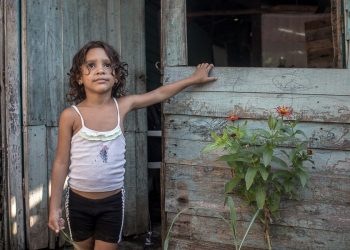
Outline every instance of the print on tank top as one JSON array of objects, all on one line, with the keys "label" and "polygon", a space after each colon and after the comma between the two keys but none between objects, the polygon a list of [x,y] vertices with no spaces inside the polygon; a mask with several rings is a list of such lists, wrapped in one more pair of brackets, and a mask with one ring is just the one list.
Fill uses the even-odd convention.
[{"label": "print on tank top", "polygon": [[108,146],[104,145],[100,151],[100,152],[99,154],[103,162],[103,163],[107,163],[108,159],[108,150],[109,150]]}]

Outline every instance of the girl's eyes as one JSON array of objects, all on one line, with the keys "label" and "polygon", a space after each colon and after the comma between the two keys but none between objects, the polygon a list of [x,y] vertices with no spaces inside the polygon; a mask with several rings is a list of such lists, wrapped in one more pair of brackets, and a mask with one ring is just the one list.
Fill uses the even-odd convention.
[{"label": "girl's eyes", "polygon": [[[96,64],[94,63],[87,63],[86,65],[89,70],[96,68]],[[110,69],[111,67],[111,63],[103,63],[103,68]]]}]

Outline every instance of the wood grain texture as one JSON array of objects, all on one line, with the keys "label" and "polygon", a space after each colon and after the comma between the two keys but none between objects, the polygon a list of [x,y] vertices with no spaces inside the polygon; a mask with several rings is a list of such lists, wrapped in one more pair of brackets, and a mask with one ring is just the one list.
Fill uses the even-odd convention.
[{"label": "wood grain texture", "polygon": [[[127,137],[127,160],[125,180],[126,194],[126,218],[123,231],[125,235],[130,235],[143,233],[147,231],[148,227],[148,196],[147,173],[147,147],[146,143],[147,139],[147,118],[145,109],[140,109],[129,113],[125,122],[125,129]],[[127,94],[135,94],[144,93],[146,89],[146,75],[145,52],[145,27],[144,19],[145,5],[144,1],[136,0],[134,1],[120,1],[120,49],[121,59],[127,63],[129,73],[126,86]],[[128,145],[129,141],[133,145]]]},{"label": "wood grain texture", "polygon": [[182,0],[163,0],[161,6],[161,42],[162,46],[161,50],[162,66],[172,66],[187,65],[188,58],[187,47],[187,30],[186,5],[186,1]]},{"label": "wood grain texture", "polygon": [[[221,219],[210,217],[204,217],[196,215],[189,215],[185,214],[180,216],[172,231],[174,239],[171,244],[174,248],[170,249],[188,249],[186,245],[191,244],[196,249],[211,249],[206,247],[212,246],[212,249],[230,249],[233,247],[229,228]],[[271,226],[272,249],[334,249],[334,245],[338,244],[336,249],[347,250],[349,245],[349,232],[336,232],[325,230],[310,229],[297,227],[289,227],[275,225]],[[258,224],[254,224],[250,232],[247,237],[244,245],[244,249],[268,249],[263,239],[262,230]],[[247,222],[238,221],[238,234],[241,239],[247,226]],[[170,223],[175,214],[169,212],[167,222]],[[205,248],[197,248],[192,244],[197,242]],[[182,247],[182,244],[185,244],[185,248],[175,248],[177,245]],[[220,246],[221,248],[216,248]]]},{"label": "wood grain texture", "polygon": [[[232,174],[229,167],[222,167],[210,166],[206,167],[202,166],[193,166],[174,164],[167,164],[165,168],[166,176],[165,175],[166,190],[176,190],[179,194],[183,191],[201,191],[207,193],[209,198],[215,194],[220,196],[220,199],[224,199],[224,184],[231,178]],[[350,177],[339,175],[331,175],[317,174],[315,173],[310,175],[309,181],[307,187],[298,194],[298,198],[300,202],[307,201],[311,201],[324,202],[329,204],[342,205],[347,205],[350,198]],[[179,206],[181,205],[180,198],[179,199]],[[172,199],[169,196],[168,199]]]},{"label": "wood grain texture", "polygon": [[24,145],[34,145],[36,146],[24,147],[24,168],[26,215],[26,223],[27,247],[30,249],[34,249],[47,248],[49,240],[48,235],[49,235],[47,223],[48,213],[48,182],[47,178],[48,174],[46,165],[47,167],[46,128],[44,125],[39,126],[24,126]]},{"label": "wood grain texture", "polygon": [[[175,139],[194,140],[212,142],[211,131],[214,131],[221,134],[223,126],[233,124],[224,117],[215,118],[215,117],[192,116],[182,115],[172,115],[170,116],[166,116],[164,122],[164,133],[167,138]],[[344,123],[316,123],[299,122],[295,129],[299,129],[303,131],[307,138],[301,136],[297,138],[301,141],[309,140],[309,147],[316,149],[350,150],[350,124]],[[268,129],[267,120],[249,120],[246,127],[250,130],[259,129],[259,128]],[[248,120],[239,120],[234,123],[236,126],[244,123]],[[289,145],[285,144],[283,145],[287,146]]]},{"label": "wood grain texture", "polygon": [[4,18],[5,22],[4,29],[6,36],[4,40],[4,67],[5,117],[5,124],[6,136],[5,140],[6,164],[6,203],[8,215],[7,219],[9,234],[8,246],[12,249],[25,249],[25,221],[23,198],[24,196],[22,183],[23,173],[22,167],[23,156],[21,120],[22,119],[21,102],[21,77],[20,54],[21,42],[20,38],[21,30],[19,29],[21,21],[19,18],[20,8],[20,1],[13,1],[3,0],[4,14]]},{"label": "wood grain texture", "polygon": [[[307,95],[337,95],[346,96],[350,95],[350,91],[347,86],[350,78],[350,73],[344,69],[309,69],[305,68],[301,69],[291,68],[261,68],[247,67],[243,68],[219,67],[215,67],[210,74],[219,78],[213,83],[186,89],[186,91],[195,92],[226,92],[249,93],[287,94],[294,95],[294,94]],[[168,84],[174,81],[187,77],[194,72],[195,67],[165,67],[164,72],[164,84]]]},{"label": "wood grain texture", "polygon": [[[205,142],[188,140],[169,139],[165,141],[164,148],[165,152],[164,159],[165,163],[184,164],[188,165],[211,166],[226,166],[226,163],[216,160],[222,152],[203,153],[202,149],[209,143]],[[307,163],[305,166],[311,174],[312,173],[350,176],[350,171],[349,167],[350,159],[350,151],[344,151],[320,150],[314,150],[313,159],[315,165]]]},{"label": "wood grain texture", "polygon": [[[220,78],[217,82],[197,87],[190,87],[164,104],[164,166],[163,173],[164,205],[163,209],[168,227],[175,214],[184,208],[194,206],[211,208],[215,211],[199,210],[186,212],[173,231],[175,239],[171,243],[172,249],[189,248],[199,242],[204,249],[219,246],[226,249],[232,248],[229,229],[224,229],[224,224],[218,217],[218,212],[229,218],[228,209],[224,207],[224,184],[232,174],[226,163],[215,161],[223,152],[218,150],[208,153],[202,151],[211,140],[210,132],[219,130],[229,123],[225,118],[233,113],[241,118],[237,123],[248,121],[248,129],[266,128],[266,120],[269,115],[274,113],[277,106],[283,105],[292,106],[295,114],[291,119],[299,119],[298,129],[303,130],[310,139],[309,147],[313,149],[313,159],[316,164],[305,164],[310,173],[309,185],[299,193],[299,201],[283,200],[281,207],[281,217],[271,224],[272,245],[274,249],[346,249],[350,242],[347,238],[350,233],[348,215],[350,194],[349,183],[350,170],[349,125],[350,121],[349,98],[350,91],[346,90],[350,76],[348,70],[278,69],[254,68],[215,68],[211,74]],[[164,80],[165,84],[184,78],[193,71],[193,67],[166,67]],[[248,222],[253,211],[234,195],[240,226]],[[264,241],[260,241],[263,232],[255,228],[249,236],[247,248],[266,249]],[[288,151],[289,144],[280,145]]]}]

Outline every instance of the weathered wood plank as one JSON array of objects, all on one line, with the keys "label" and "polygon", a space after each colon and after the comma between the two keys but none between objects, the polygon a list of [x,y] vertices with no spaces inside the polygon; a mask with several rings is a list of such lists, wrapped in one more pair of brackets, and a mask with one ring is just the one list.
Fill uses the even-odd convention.
[{"label": "weathered wood plank", "polygon": [[[146,232],[148,224],[148,206],[144,206],[148,199],[147,171],[146,164],[147,160],[146,148],[140,148],[146,146],[147,130],[146,109],[133,111],[128,116],[125,123],[125,130],[129,140],[133,140],[132,145],[127,145],[127,164],[126,168],[127,170],[125,182],[127,197],[127,205],[126,210],[129,209],[125,222],[124,229],[124,235],[131,235]],[[122,61],[127,62],[129,74],[127,80],[127,88],[128,94],[144,93],[146,89],[145,47],[144,20],[145,5],[144,1],[120,1],[120,50]]]},{"label": "weathered wood plank", "polygon": [[136,200],[136,209],[137,211],[135,219],[136,228],[138,232],[146,232],[148,228],[149,220],[148,190],[148,180],[147,155],[147,135],[146,131],[141,133],[136,133],[135,135],[136,149],[135,147],[136,158],[135,156],[136,162],[136,174],[135,179],[136,177],[137,190],[135,190]]},{"label": "weathered wood plank", "polygon": [[46,128],[44,124],[40,126],[24,126],[24,167],[25,189],[26,217],[26,233],[28,241],[27,243],[29,249],[39,249],[48,247],[48,234],[49,234],[47,225],[48,211],[48,203],[47,162],[46,139]]},{"label": "weathered wood plank", "polygon": [[26,28],[26,32],[24,46],[25,55],[23,57],[23,61],[25,61],[25,67],[23,79],[24,90],[23,101],[23,121],[26,126],[33,125],[41,125],[46,124],[46,96],[48,64],[47,59],[47,35],[47,28],[46,24],[47,16],[41,13],[48,13],[48,8],[49,2],[46,1],[42,2],[31,0],[25,2],[26,4],[25,22]]},{"label": "weathered wood plank", "polygon": [[[253,68],[249,67],[243,68],[221,67],[217,67],[212,71],[211,75],[219,78],[216,82],[208,84],[198,87],[188,88],[187,91],[214,92],[228,92],[251,93],[305,94],[320,95],[324,94],[329,95],[350,95],[350,90],[348,87],[350,76],[350,71],[343,69],[309,69],[305,68],[301,69],[291,68]],[[166,67],[164,71],[164,85],[180,79],[187,77],[193,73],[195,69],[194,67]]]},{"label": "weathered wood plank", "polygon": [[[65,99],[66,101],[66,96],[69,90],[69,78],[68,74],[70,70],[72,63],[72,59],[74,55],[79,49],[79,40],[78,35],[79,31],[78,22],[79,19],[77,14],[78,12],[78,1],[63,1],[62,4],[63,19],[62,22],[63,30],[64,34],[68,34],[63,37],[63,47],[64,47],[62,56],[63,58],[63,76],[64,86],[63,90]],[[64,102],[65,106],[69,106],[67,102]]]},{"label": "weathered wood plank", "polygon": [[[292,226],[325,230],[350,232],[350,227],[348,222],[349,209],[347,209],[347,204],[327,204],[322,202],[302,200],[304,201],[284,200],[281,204],[281,218],[273,221],[273,224],[277,225]],[[195,211],[191,210],[185,212],[185,214],[194,214],[209,217],[218,217],[218,213],[220,213],[228,218],[228,209],[223,206],[224,200],[224,195],[219,192],[217,193],[211,192],[175,189],[167,189],[166,194],[167,200],[165,204],[165,211],[176,213],[187,207],[197,207],[213,209],[213,211],[203,209],[199,209]],[[251,217],[252,209],[248,207],[238,197],[234,197],[237,211],[238,220],[249,221]]]},{"label": "weathered wood plank", "polygon": [[107,0],[107,30],[106,38],[108,43],[111,45],[120,53],[121,49],[121,37],[120,33],[121,29],[120,26],[121,22],[120,17],[121,16],[120,9],[120,0]]},{"label": "weathered wood plank", "polygon": [[[189,240],[199,240],[207,242],[226,244],[233,244],[232,237],[230,233],[230,227],[223,220],[219,218],[198,216],[194,215],[183,214],[179,216],[177,221],[174,225],[172,232],[173,236],[179,238]],[[246,246],[253,247],[261,247],[265,245],[263,235],[263,229],[261,225],[255,222],[252,227],[250,233],[246,239]],[[238,235],[244,235],[245,230],[248,226],[249,223],[240,221],[238,221],[237,224],[238,225],[237,230]],[[174,213],[167,213],[167,220],[168,226],[172,220],[175,215]]]},{"label": "weathered wood plank", "polygon": [[[216,242],[215,243],[201,240],[199,241],[193,239],[189,240],[187,240],[179,238],[171,238],[170,244],[169,245],[169,249],[180,250],[231,250],[235,247],[231,244],[224,244]],[[243,247],[242,248],[242,249],[247,250],[256,250],[261,248]]]},{"label": "weathered wood plank", "polygon": [[6,100],[4,82],[5,66],[4,61],[5,55],[4,46],[5,48],[4,40],[5,42],[4,23],[4,1],[1,1],[0,4],[0,142],[2,146],[0,148],[0,178],[1,186],[0,188],[2,204],[2,214],[0,234],[4,236],[0,242],[0,245],[5,249],[9,249],[9,234],[8,211],[8,202],[7,197],[6,182],[7,176],[6,169],[7,157],[5,148],[6,142],[6,119],[5,115],[6,111],[6,105],[5,98]]},{"label": "weathered wood plank", "polygon": [[91,31],[90,29],[91,23],[90,21],[91,13],[93,10],[93,6],[91,6],[91,1],[89,0],[77,0],[78,4],[77,13],[74,14],[78,16],[78,48],[80,48],[84,45],[89,41],[91,40]]},{"label": "weathered wood plank", "polygon": [[[47,201],[48,201],[47,207],[49,207],[49,202],[51,195],[51,181],[50,183],[52,167],[55,156],[57,143],[58,135],[58,127],[47,127],[46,129],[47,139],[46,137],[47,153],[47,173],[48,193]],[[56,234],[53,231],[49,230],[49,243],[48,245],[50,249],[55,249],[56,238]],[[61,236],[59,240],[59,246],[63,246],[65,239]],[[62,209],[63,207],[64,199],[63,201],[62,199]]]},{"label": "weathered wood plank", "polygon": [[166,0],[162,1],[161,8],[161,50],[162,66],[187,65],[188,58],[187,47],[187,30],[186,5],[186,1],[182,0]]},{"label": "weathered wood plank", "polygon": [[[211,131],[215,131],[218,133],[227,125],[231,124],[233,123],[223,118],[217,118],[196,116],[174,115],[165,116],[164,123],[164,135],[166,138],[177,139],[184,139],[206,141],[211,142],[212,140],[210,135]],[[309,141],[309,147],[312,148],[326,149],[345,150],[350,150],[350,124],[309,123],[301,122],[295,128],[302,130],[306,135]],[[249,120],[247,126],[249,130],[261,128],[268,129],[267,120]],[[236,125],[246,122],[246,120],[240,120],[235,122]],[[300,140],[306,140],[301,135]]]},{"label": "weathered wood plank", "polygon": [[[326,250],[331,249],[338,249],[347,250],[350,242],[349,237],[350,236],[349,232],[334,232],[326,230],[309,229],[294,227],[288,227],[275,225],[271,225],[271,237],[273,249],[322,249]],[[231,240],[230,229],[221,219],[204,217],[193,215],[187,215],[185,214],[180,216],[173,229],[173,233],[174,241],[171,246],[177,245],[178,240],[190,242],[201,242],[204,246],[206,243],[223,245],[224,249],[233,249],[234,247]],[[244,245],[248,249],[254,248],[257,249],[268,249],[263,239],[263,230],[259,224],[255,223],[247,237]],[[247,222],[242,222],[238,221],[238,234],[241,240],[247,226]],[[167,220],[169,225],[175,214],[169,212]],[[231,245],[231,248],[224,245]],[[170,248],[174,250],[179,248]],[[292,241],[294,245],[290,245]]]},{"label": "weathered wood plank", "polygon": [[[91,34],[90,35],[90,39],[93,40],[97,40],[106,41],[107,39],[107,28],[108,30],[107,23],[107,0],[89,0],[90,2],[90,19],[89,17],[90,25],[89,30]],[[83,27],[86,28],[88,27]]]},{"label": "weathered wood plank", "polygon": [[257,119],[266,119],[270,113],[274,111],[277,106],[284,105],[291,106],[294,111],[292,118],[296,118],[301,121],[316,122],[350,123],[350,109],[348,104],[349,96],[310,95],[271,94],[263,93],[246,93],[224,92],[218,92],[214,94],[210,92],[182,92],[165,103],[164,110],[164,114],[182,114],[196,116],[226,117],[228,114],[232,113],[242,118]]},{"label": "weathered wood plank", "polygon": [[[215,161],[219,156],[218,152],[207,153],[203,153],[202,149],[209,143],[205,142],[188,140],[172,139],[168,138],[164,143],[164,161],[167,163],[190,165],[209,166],[226,166],[227,163]],[[313,160],[316,163],[313,165],[306,162],[306,166],[310,173],[326,174],[331,174],[349,176],[350,172],[349,166],[350,162],[350,152],[348,151],[315,150],[314,149]]]},{"label": "weathered wood plank", "polygon": [[21,21],[19,17],[20,9],[20,1],[3,0],[4,14],[4,33],[6,37],[4,41],[4,71],[5,121],[6,136],[5,141],[6,164],[6,200],[8,218],[9,240],[8,244],[11,249],[25,249],[25,229],[23,195],[22,179],[23,171],[21,167],[23,159],[22,152],[22,132],[21,125],[22,115],[20,107],[21,99],[21,70],[20,63],[21,53],[20,55],[21,42],[20,38],[21,30],[19,29]]},{"label": "weathered wood plank", "polygon": [[[229,167],[217,167],[193,166],[174,164],[166,164],[165,189],[174,189],[186,191],[193,191],[200,190],[207,193],[208,197],[217,195],[218,194],[224,194],[224,184],[231,178],[232,174]],[[350,178],[346,176],[311,174],[307,187],[298,194],[298,199],[302,201],[303,200],[323,202],[329,204],[341,204],[345,205],[349,203],[350,197]],[[179,200],[179,208],[181,204]]]},{"label": "weathered wood plank", "polygon": [[[45,84],[47,85],[46,94],[41,98],[44,98],[46,105],[46,125],[51,126],[58,126],[59,113],[63,110],[64,104],[64,96],[63,63],[63,56],[62,58],[63,50],[63,42],[62,9],[62,1],[58,0],[49,1],[45,18],[45,35],[46,33],[45,44],[46,52],[42,54],[46,54],[46,59],[47,75]],[[42,13],[37,13],[37,15],[42,15]]]}]

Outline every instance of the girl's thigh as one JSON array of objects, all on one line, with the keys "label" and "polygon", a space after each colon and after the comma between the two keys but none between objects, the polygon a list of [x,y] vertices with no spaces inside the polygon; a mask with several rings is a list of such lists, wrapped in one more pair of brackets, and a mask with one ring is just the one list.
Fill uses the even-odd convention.
[{"label": "girl's thigh", "polygon": [[95,240],[95,248],[93,249],[98,250],[102,250],[100,249],[107,250],[117,250],[118,248],[118,244],[106,242],[98,240]]}]

